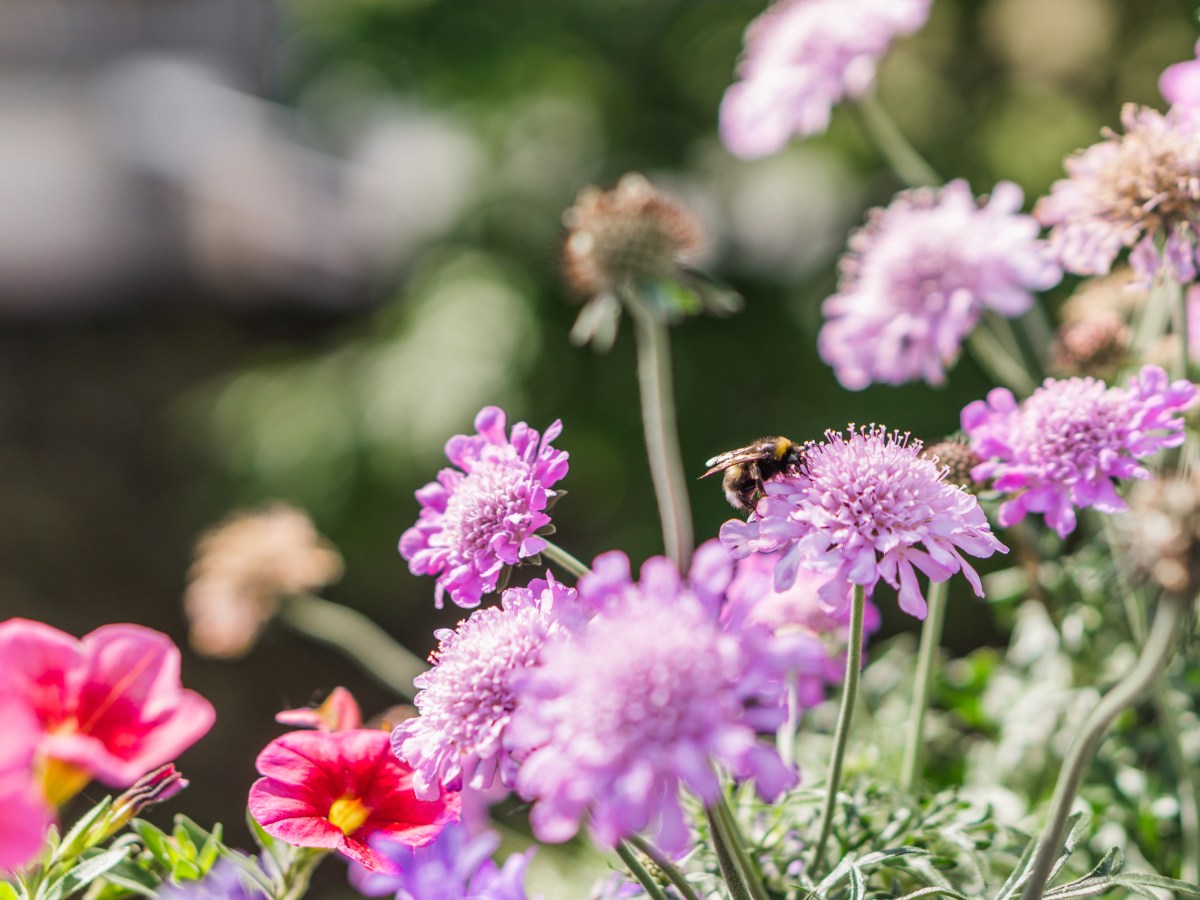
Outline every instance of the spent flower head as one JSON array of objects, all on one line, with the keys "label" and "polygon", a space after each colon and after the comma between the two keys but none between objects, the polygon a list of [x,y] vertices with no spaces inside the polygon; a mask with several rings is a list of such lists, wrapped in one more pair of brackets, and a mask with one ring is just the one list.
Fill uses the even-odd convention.
[{"label": "spent flower head", "polygon": [[494,592],[505,568],[542,552],[547,542],[536,533],[551,523],[547,510],[558,494],[550,488],[568,473],[568,453],[550,446],[562,431],[562,422],[555,420],[542,435],[519,421],[506,436],[506,414],[497,407],[485,407],[475,418],[476,434],[451,437],[444,452],[456,468],[446,468],[415,494],[422,507],[417,524],[403,533],[398,547],[413,573],[436,576],[435,604],[440,608],[446,593],[459,607],[477,607],[484,593]]},{"label": "spent flower head", "polygon": [[930,0],[779,0],[749,25],[745,38],[745,53],[738,67],[739,80],[727,90],[721,105],[720,128],[724,144],[739,157],[759,157],[779,151],[793,134],[807,137],[827,130],[832,108],[845,99],[859,98],[873,88],[877,65],[896,38],[917,31],[929,15]]},{"label": "spent flower head", "polygon": [[339,579],[344,568],[339,552],[319,534],[306,512],[284,503],[273,503],[260,509],[238,512],[202,536],[197,543],[183,603],[190,624],[189,643],[201,655],[225,658],[242,656],[250,650],[268,621],[275,615],[282,595],[317,590]]},{"label": "spent flower head", "polygon": [[1122,557],[1131,566],[1134,575],[1158,585],[1166,592],[1192,597],[1200,593],[1200,471],[1193,469],[1186,473],[1173,473],[1161,479],[1146,480],[1133,485],[1128,494],[1128,513],[1114,518],[1114,531],[1123,550]]},{"label": "spent flower head", "polygon": [[1124,134],[1106,130],[1102,141],[1074,154],[1064,162],[1069,177],[1055,182],[1049,195],[1040,198],[1034,212],[1043,225],[1051,228],[1049,240],[1065,270],[1084,275],[1107,274],[1122,249],[1133,248],[1128,259],[1140,283],[1148,286],[1162,267],[1182,284],[1196,278],[1197,230],[1200,226],[1200,116],[1190,116],[1173,110],[1165,114],[1129,103],[1121,112]]},{"label": "spent flower head", "polygon": [[555,581],[549,572],[546,580],[535,580],[526,588],[506,589],[500,605],[477,610],[453,630],[443,629],[436,632],[440,647],[429,656],[434,667],[417,677],[414,683],[420,690],[414,701],[421,714],[397,725],[391,737],[395,754],[414,769],[414,785],[418,798],[435,799],[443,789],[457,791],[465,787],[477,790],[489,789],[498,773],[502,784],[512,788],[518,763],[505,745],[505,732],[517,704],[516,683],[537,663],[548,636],[557,629],[557,617],[563,606],[576,604],[576,591]]},{"label": "spent flower head", "polygon": [[579,580],[580,601],[596,613],[571,636],[550,641],[543,650],[541,665],[519,684],[520,701],[509,727],[510,740],[528,753],[517,774],[517,790],[535,803],[530,817],[536,836],[548,842],[569,840],[585,818],[597,843],[610,847],[624,837],[650,827],[655,841],[669,854],[686,849],[690,838],[680,802],[680,788],[685,786],[710,805],[722,791],[714,764],[743,779],[755,778],[760,795],[770,800],[796,782],[796,776],[756,734],[781,724],[782,656],[766,629],[722,627],[718,613],[732,575],[732,558],[714,541],[698,549],[686,582],[671,561],[657,557],[646,562],[636,583],[626,556],[616,551],[597,558],[592,573]]},{"label": "spent flower head", "polygon": [[818,594],[832,612],[839,613],[846,607],[852,586],[862,586],[869,597],[880,579],[897,589],[900,609],[923,620],[928,609],[916,575],[919,569],[933,581],[944,581],[960,570],[979,596],[983,596],[981,581],[962,553],[982,558],[1007,550],[993,535],[975,497],[946,480],[946,469],[921,455],[922,443],[878,426],[856,429],[851,426],[848,435],[827,431],[824,442],[810,446],[802,472],[777,478],[766,485],[766,494],[748,521],[730,520],[721,527],[721,538],[739,558],[753,552],[785,551],[775,567],[775,590],[783,590],[794,584],[800,567],[831,575]]},{"label": "spent flower head", "polygon": [[877,382],[899,384],[921,378],[934,385],[943,383],[946,369],[957,360],[962,343],[987,310],[1015,317],[1033,304],[1032,292],[1054,286],[1062,276],[1032,217],[1020,213],[1023,197],[1017,185],[1003,181],[983,203],[977,200],[964,180],[956,180],[939,189],[925,188],[901,192],[886,209],[872,209],[866,225],[850,236],[849,250],[840,261],[839,291],[822,304],[826,322],[819,335],[819,352],[845,387],[856,390]]},{"label": "spent flower head", "polygon": [[1011,496],[999,509],[999,522],[1006,527],[1020,521],[1029,513],[1043,513],[1047,523],[1063,538],[1076,528],[1076,509],[1091,507],[1108,514],[1127,508],[1116,490],[1116,480],[1150,478],[1150,473],[1140,462],[1164,448],[1181,446],[1185,438],[1184,421],[1178,414],[1196,404],[1197,386],[1183,380],[1170,383],[1166,372],[1157,366],[1144,366],[1124,388],[1110,387],[1093,378],[1050,379],[1019,405],[1010,391],[1001,387],[990,391],[986,401],[974,401],[962,411],[962,425],[975,449],[985,461],[972,472],[976,481],[993,480],[993,489]]}]

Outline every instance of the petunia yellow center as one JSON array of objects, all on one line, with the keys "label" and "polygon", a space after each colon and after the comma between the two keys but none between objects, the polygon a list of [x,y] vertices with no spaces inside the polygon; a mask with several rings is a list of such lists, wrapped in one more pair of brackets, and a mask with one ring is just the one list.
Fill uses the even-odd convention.
[{"label": "petunia yellow center", "polygon": [[372,810],[358,798],[350,796],[343,796],[333,802],[328,813],[328,820],[349,837],[366,822]]},{"label": "petunia yellow center", "polygon": [[48,758],[41,761],[39,774],[44,794],[50,803],[56,807],[60,807],[79,793],[91,780],[90,774],[78,766],[55,758]]}]

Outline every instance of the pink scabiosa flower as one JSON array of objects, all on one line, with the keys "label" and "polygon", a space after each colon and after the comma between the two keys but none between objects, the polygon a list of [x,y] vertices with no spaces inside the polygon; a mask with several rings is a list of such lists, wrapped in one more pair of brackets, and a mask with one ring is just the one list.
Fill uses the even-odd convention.
[{"label": "pink scabiosa flower", "polygon": [[556,628],[556,617],[563,606],[576,604],[576,591],[555,581],[549,572],[546,580],[535,580],[526,588],[506,589],[500,605],[475,611],[454,630],[445,629],[435,632],[440,644],[430,657],[433,668],[414,679],[419,690],[414,702],[421,714],[399,724],[392,733],[392,745],[396,755],[414,768],[414,786],[418,797],[435,800],[443,789],[454,791],[467,787],[477,791],[489,788],[498,773],[503,784],[512,788],[518,763],[505,745],[505,732],[517,702],[516,683],[538,660],[547,638]]},{"label": "pink scabiosa flower", "polygon": [[782,763],[774,749],[758,742],[756,732],[774,730],[783,721],[781,671],[786,664],[766,629],[723,629],[718,616],[732,573],[732,559],[720,545],[713,541],[698,549],[686,582],[671,561],[657,556],[644,564],[639,583],[632,580],[628,558],[616,551],[597,558],[592,573],[579,580],[580,601],[597,614],[570,634],[547,642],[541,662],[519,685],[519,704],[508,729],[511,743],[527,752],[516,777],[518,793],[535,802],[530,818],[537,838],[556,843],[572,837],[585,817],[597,842],[609,848],[623,837],[650,827],[657,843],[668,853],[683,852],[690,839],[680,804],[679,789],[685,785],[706,804],[714,803],[721,790],[714,763],[742,779],[755,778],[760,795],[770,800],[797,781],[796,773]]},{"label": "pink scabiosa flower", "polygon": [[730,520],[721,527],[720,538],[740,558],[754,552],[784,551],[775,568],[775,590],[791,588],[801,567],[831,576],[817,594],[834,616],[847,608],[852,585],[862,586],[869,597],[880,579],[897,589],[900,609],[922,620],[928,609],[916,575],[918,569],[934,581],[944,581],[960,570],[979,596],[983,596],[981,581],[962,553],[982,558],[1007,550],[993,535],[975,497],[945,480],[946,470],[921,454],[922,443],[876,426],[840,433],[827,431],[824,442],[810,446],[802,472],[768,481],[765,495],[748,521]]},{"label": "pink scabiosa flower", "polygon": [[1050,242],[1065,270],[1084,275],[1106,275],[1122,248],[1133,248],[1128,260],[1142,286],[1149,286],[1156,273],[1164,266],[1180,284],[1196,278],[1197,230],[1200,226],[1200,117],[1174,110],[1165,115],[1154,110],[1130,104],[1122,109],[1123,134],[1105,130],[1104,140],[1069,157],[1064,164],[1069,177],[1053,183],[1050,194],[1039,200],[1034,214],[1050,230]]},{"label": "pink scabiosa flower", "polygon": [[11,871],[32,861],[44,847],[47,830],[54,820],[52,809],[44,796],[35,773],[35,755],[42,733],[39,722],[23,698],[9,696],[0,698],[0,720],[3,724],[4,736],[0,743],[0,873]]},{"label": "pink scabiosa flower", "polygon": [[956,180],[939,189],[901,191],[887,208],[871,210],[866,225],[850,236],[849,250],[840,261],[839,291],[822,304],[826,321],[819,335],[819,352],[845,387],[857,390],[876,382],[898,385],[921,377],[932,385],[945,382],[945,370],[957,360],[962,343],[987,310],[1013,317],[1031,308],[1034,291],[1053,287],[1062,276],[1034,218],[1020,213],[1024,195],[1014,183],[1001,182],[988,200],[977,201],[965,180]]},{"label": "pink scabiosa flower", "polygon": [[307,707],[283,711],[277,714],[275,718],[278,723],[300,728],[314,728],[318,730],[332,732],[351,730],[361,728],[363,723],[360,707],[349,690],[340,686],[334,688],[322,703],[316,707]]},{"label": "pink scabiosa flower", "polygon": [[1171,104],[1173,112],[1185,116],[1200,116],[1200,41],[1198,41],[1195,50],[1197,58],[1170,66],[1164,70],[1159,79],[1160,94]]},{"label": "pink scabiosa flower", "polygon": [[547,543],[535,533],[551,522],[546,510],[557,493],[550,487],[566,475],[569,455],[550,446],[562,431],[561,421],[554,421],[541,437],[522,421],[513,426],[510,437],[505,435],[506,414],[497,407],[485,407],[475,419],[476,435],[457,435],[446,442],[446,455],[457,468],[447,468],[416,494],[422,507],[417,524],[404,533],[398,546],[413,573],[437,576],[436,604],[440,609],[446,592],[459,607],[477,607],[483,594],[495,590],[503,569],[540,553]]},{"label": "pink scabiosa flower", "polygon": [[41,622],[12,619],[0,624],[0,659],[4,660],[5,681],[30,704],[42,730],[39,753],[47,797],[57,806],[74,796],[93,778],[113,787],[126,787],[151,770],[174,759],[209,730],[216,716],[212,705],[200,695],[180,686],[180,652],[166,635],[133,624],[106,625],[78,639]]},{"label": "pink scabiosa flower", "polygon": [[[849,630],[849,606],[834,616],[817,595],[832,576],[800,568],[792,586],[780,591],[774,590],[774,570],[784,551],[769,553],[754,553],[737,560],[734,578],[727,589],[728,601],[722,611],[723,622],[740,616],[746,623],[766,625],[780,640],[794,644],[805,660],[818,643],[825,650],[820,679],[806,679],[798,682],[798,699],[802,707],[816,706],[824,699],[826,684],[841,684],[845,671],[845,654]],[[864,638],[878,630],[882,621],[878,608],[868,600],[864,610]]]},{"label": "pink scabiosa flower", "polygon": [[386,731],[359,729],[345,731],[297,731],[277,737],[259,754],[255,765],[262,776],[250,789],[248,805],[251,816],[272,836],[293,845],[335,851],[372,871],[396,873],[395,863],[369,846],[369,839],[378,835],[415,848],[432,842],[447,824],[459,819],[460,800],[457,794],[446,794],[434,802],[417,799],[412,786],[412,770],[392,755]]},{"label": "pink scabiosa flower", "polygon": [[810,136],[827,130],[832,108],[844,99],[860,97],[873,87],[877,65],[896,38],[917,31],[929,15],[930,0],[780,0],[751,23],[745,35],[745,54],[738,67],[739,80],[727,90],[721,105],[720,128],[724,144],[736,155],[747,158],[764,156],[780,150],[792,135]]},{"label": "pink scabiosa flower", "polygon": [[390,895],[401,900],[527,900],[524,884],[525,873],[534,849],[510,855],[502,867],[491,859],[501,840],[493,831],[471,837],[462,825],[450,825],[430,844],[416,849],[384,838],[374,839],[373,847],[392,861],[400,874],[392,875],[373,873],[357,865],[350,868],[350,882],[359,893],[369,897]]},{"label": "pink scabiosa flower", "polygon": [[1110,388],[1094,378],[1049,379],[1021,404],[1003,387],[992,390],[985,401],[975,401],[962,410],[961,421],[983,463],[973,469],[973,478],[980,483],[994,478],[993,488],[1013,497],[1000,507],[999,522],[1006,527],[1020,521],[1029,513],[1043,513],[1047,523],[1063,538],[1076,528],[1076,508],[1092,507],[1109,514],[1127,508],[1115,489],[1115,479],[1148,479],[1151,473],[1139,463],[1161,449],[1180,446],[1185,439],[1184,422],[1178,413],[1195,405],[1198,388],[1184,379],[1170,384],[1165,370],[1147,365],[1122,388]]}]

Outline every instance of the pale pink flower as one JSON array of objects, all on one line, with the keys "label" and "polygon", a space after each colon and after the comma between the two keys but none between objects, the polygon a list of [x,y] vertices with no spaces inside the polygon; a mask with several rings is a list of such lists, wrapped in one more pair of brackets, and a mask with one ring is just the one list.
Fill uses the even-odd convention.
[{"label": "pale pink flower", "polygon": [[1172,109],[1183,115],[1195,116],[1200,113],[1200,41],[1198,41],[1195,50],[1197,58],[1169,66],[1161,75],[1159,81],[1160,93],[1172,105]]},{"label": "pale pink flower", "polygon": [[53,823],[53,811],[43,795],[34,772],[35,753],[42,735],[39,723],[23,699],[13,696],[0,698],[0,721],[3,725],[3,738],[0,742],[0,873],[31,863],[44,846],[47,830]]}]

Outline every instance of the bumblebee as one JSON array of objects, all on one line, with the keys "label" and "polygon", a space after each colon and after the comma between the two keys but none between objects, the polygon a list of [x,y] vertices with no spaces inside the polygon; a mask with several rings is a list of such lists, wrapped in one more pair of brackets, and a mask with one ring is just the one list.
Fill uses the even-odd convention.
[{"label": "bumblebee", "polygon": [[706,462],[707,470],[699,477],[703,478],[723,471],[723,489],[728,502],[737,509],[752,510],[761,496],[765,493],[764,483],[779,475],[798,471],[805,458],[805,447],[783,436],[773,436],[759,439],[746,446],[717,455]]}]

